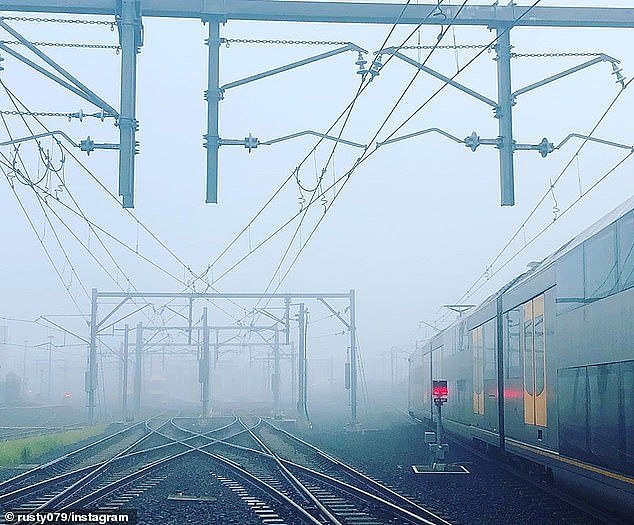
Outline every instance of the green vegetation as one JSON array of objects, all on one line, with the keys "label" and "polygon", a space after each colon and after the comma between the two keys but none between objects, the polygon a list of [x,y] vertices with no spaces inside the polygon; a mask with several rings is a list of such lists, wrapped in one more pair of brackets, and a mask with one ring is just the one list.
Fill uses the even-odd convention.
[{"label": "green vegetation", "polygon": [[85,439],[100,434],[105,430],[105,425],[90,427],[82,429],[72,430],[59,432],[19,439],[4,441],[0,442],[0,466],[11,466],[23,463],[27,463],[38,462],[38,458],[53,450]]}]

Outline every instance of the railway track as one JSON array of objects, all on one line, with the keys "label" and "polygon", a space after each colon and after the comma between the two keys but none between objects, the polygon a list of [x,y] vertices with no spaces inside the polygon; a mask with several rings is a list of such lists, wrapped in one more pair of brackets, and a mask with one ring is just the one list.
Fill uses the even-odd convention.
[{"label": "railway track", "polygon": [[0,482],[0,505],[9,500],[8,495],[21,488],[35,485],[39,482],[55,477],[67,475],[74,471],[80,470],[120,452],[145,434],[144,424],[141,422],[111,434],[71,452],[60,456],[52,460],[4,481]]},{"label": "railway track", "polygon": [[[54,508],[60,510],[73,507],[82,508],[119,487],[142,477],[164,462],[174,459],[182,454],[182,449],[189,450],[188,441],[194,439],[178,440],[165,434],[160,430],[169,425],[169,421],[160,422],[156,428],[152,426],[156,418],[151,418],[64,456],[0,484],[0,508],[26,512],[41,511]],[[164,443],[148,447],[141,445],[158,436]],[[220,432],[236,422],[232,421],[229,425],[203,433],[207,438],[214,433]],[[116,438],[121,438],[113,444],[109,442]],[[173,451],[180,446],[181,451]],[[88,461],[90,465],[82,465]]]},{"label": "railway track", "polygon": [[[524,494],[543,508],[548,508],[560,515],[562,522],[572,525],[625,525],[630,522],[623,521],[619,516],[597,507],[594,501],[586,501],[560,489],[540,476],[536,476],[529,471],[520,469],[516,463],[509,462],[507,457],[491,454],[485,450],[452,435],[445,435],[446,440],[453,446],[462,449],[479,460],[511,475],[504,483],[510,490]],[[426,422],[414,417],[415,424],[427,428]],[[407,421],[411,423],[411,417],[405,412],[401,410],[396,411],[405,417]],[[551,496],[548,501],[543,495]]]},{"label": "railway track", "polygon": [[79,430],[87,427],[81,425],[69,425],[65,426],[51,426],[43,427],[39,426],[23,427],[25,426],[20,427],[0,426],[0,441],[5,441],[43,435],[53,432],[62,432],[72,430]]},{"label": "railway track", "polygon": [[[426,509],[417,503],[327,454],[316,447],[262,420],[258,420],[251,427],[241,420],[245,432],[239,434],[241,444],[235,443],[236,439],[217,441],[212,446],[219,456],[239,465],[279,493],[293,500],[311,516],[310,523],[373,525],[384,523],[406,523],[430,525],[447,525],[451,522]],[[244,443],[247,436],[251,441],[251,447]]]},{"label": "railway track", "polygon": [[[107,447],[99,454],[93,449],[93,461],[88,465],[79,466],[82,455],[90,449],[71,454],[72,463],[62,457],[29,476],[4,483],[13,489],[0,495],[1,508],[29,512],[53,509],[88,508],[109,511],[133,507],[134,498],[153,491],[160,492],[169,477],[178,477],[179,469],[188,462],[196,461],[197,469],[205,469],[218,485],[230,494],[253,516],[270,525],[297,524],[320,525],[369,525],[390,524],[449,525],[449,521],[429,511],[417,503],[291,434],[259,418],[247,422],[237,418],[214,428],[200,427],[193,418],[152,419],[134,426],[135,432],[125,429],[128,433],[115,449]],[[197,500],[198,509],[206,507],[216,513],[214,498]],[[188,499],[183,494],[169,497]]]}]

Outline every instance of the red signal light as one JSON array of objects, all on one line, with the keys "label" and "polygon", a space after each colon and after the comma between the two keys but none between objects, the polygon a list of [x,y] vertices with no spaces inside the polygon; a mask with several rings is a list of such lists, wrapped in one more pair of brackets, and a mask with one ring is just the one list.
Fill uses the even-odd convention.
[{"label": "red signal light", "polygon": [[447,399],[448,395],[448,390],[447,381],[440,381],[434,380],[432,388],[432,397],[435,399]]}]

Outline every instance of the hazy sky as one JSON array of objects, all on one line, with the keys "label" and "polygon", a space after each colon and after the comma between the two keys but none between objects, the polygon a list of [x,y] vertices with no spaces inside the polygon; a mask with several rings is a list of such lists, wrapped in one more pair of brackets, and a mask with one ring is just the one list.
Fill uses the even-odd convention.
[{"label": "hazy sky", "polygon": [[[516,153],[516,207],[500,208],[497,150],[482,146],[477,152],[430,134],[384,148],[356,170],[279,291],[357,291],[359,338],[366,356],[412,341],[419,319],[431,322],[442,314],[440,305],[455,302],[483,271],[572,157],[580,142],[574,142],[543,160],[536,151]],[[199,21],[145,19],[145,43],[139,56],[138,83],[139,153],[137,167],[135,214],[195,272],[204,270],[304,157],[315,140],[304,138],[248,152],[242,147],[221,148],[219,205],[204,205],[205,157],[201,136],[205,133],[206,27]],[[356,53],[347,54],[229,91],[221,103],[220,136],[241,139],[250,133],[264,140],[308,129],[325,131],[357,90]],[[0,185],[0,219],[4,227],[0,261],[1,317],[34,318],[44,313],[77,313],[4,178]],[[571,132],[588,133],[618,91],[608,63],[604,63],[519,98],[515,111],[515,139],[535,144],[545,137],[556,143]],[[525,269],[528,261],[539,260],[633,194],[631,160],[616,171],[467,301],[476,302]],[[67,187],[60,198],[70,204],[69,191],[92,220],[181,279],[188,277],[184,268],[137,227],[136,223],[69,157],[64,172]],[[602,52],[621,60],[625,76],[634,76],[634,33],[630,30],[514,29],[511,37],[517,53],[554,52]],[[500,263],[553,219],[553,205],[563,210],[622,157],[624,152],[589,143],[562,178]],[[476,130],[481,137],[496,138],[498,126],[489,107],[449,87],[403,128],[402,134],[436,126],[463,138]],[[389,26],[228,22],[220,32],[227,38],[349,40],[372,52],[380,47]],[[415,72],[409,65],[394,59],[359,99],[343,136],[356,142],[367,143]],[[31,109],[41,111],[95,111],[88,104],[4,54],[2,80]],[[321,46],[232,45],[221,49],[221,84],[329,49]],[[118,108],[119,58],[113,50],[85,50],[42,48],[109,102]],[[263,292],[290,238],[294,224],[214,286],[224,291]],[[117,35],[109,27],[9,22],[34,41],[117,43]],[[82,311],[87,313],[90,304],[66,261],[31,189],[17,183],[16,190]],[[104,237],[104,241],[138,290],[182,291],[182,285]],[[116,285],[52,215],[49,216],[85,288],[117,289]],[[297,211],[299,192],[293,181],[249,231],[252,248]],[[626,91],[597,131],[597,137],[634,144],[634,97]],[[513,61],[513,84],[515,89],[586,60],[586,58],[519,58]],[[76,141],[89,135],[98,142],[116,142],[119,134],[111,122],[46,119],[48,127],[66,130]],[[421,73],[379,137],[383,138],[442,84]],[[456,79],[496,99],[495,63],[487,52]],[[75,153],[110,191],[117,193],[117,155],[99,150],[88,157]],[[83,223],[52,202],[52,206],[125,288],[125,280]],[[427,64],[451,76],[478,51],[437,51]],[[487,44],[495,37],[487,28],[458,28],[449,32],[442,44]],[[351,166],[359,152],[340,145],[324,179],[328,185]],[[328,143],[306,162],[300,173],[304,186],[312,186],[332,148]],[[30,325],[9,323],[11,342],[44,340],[46,333]],[[250,249],[247,235],[209,273],[217,277]],[[324,209],[316,205],[288,253],[290,262]],[[341,337],[315,339],[313,352],[343,351],[347,343]],[[631,1],[589,2],[542,0],[541,5],[631,6]],[[439,28],[425,27],[409,43],[433,44]],[[313,337],[342,329],[332,321],[314,325]],[[13,136],[28,134],[16,116],[6,119]],[[22,147],[34,179],[40,169],[29,146]],[[74,316],[63,322],[86,335],[87,327]],[[397,46],[412,28],[400,27],[390,43]],[[1,110],[13,109],[0,87]],[[314,320],[328,314],[311,305]]]}]

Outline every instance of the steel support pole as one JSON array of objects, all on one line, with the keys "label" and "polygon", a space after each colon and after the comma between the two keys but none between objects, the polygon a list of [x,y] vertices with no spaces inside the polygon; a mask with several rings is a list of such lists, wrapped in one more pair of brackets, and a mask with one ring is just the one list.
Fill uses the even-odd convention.
[{"label": "steel support pole", "polygon": [[279,417],[281,413],[280,400],[280,350],[279,331],[276,324],[276,328],[274,334],[274,368],[272,376],[273,407],[273,417]]},{"label": "steel support pole", "polygon": [[219,103],[221,96],[219,88],[219,61],[220,39],[220,21],[216,18],[209,18],[208,23],[208,86],[206,97],[208,107],[207,120],[207,133],[205,137],[205,145],[207,152],[206,203],[218,203],[218,166],[219,144]]},{"label": "steel support pole", "polygon": [[202,417],[207,418],[210,413],[210,385],[209,381],[210,363],[209,331],[208,322],[208,311],[206,306],[203,309],[202,323],[203,329],[202,354],[201,359],[199,364],[202,402]]},{"label": "steel support pole", "polygon": [[137,123],[136,118],[136,88],[137,54],[141,41],[140,0],[120,0],[120,12],[118,21],[121,56],[120,114],[118,122],[120,134],[119,161],[119,194],[122,198],[124,208],[134,208],[134,191],[136,140]]},{"label": "steel support pole", "polygon": [[129,326],[126,324],[124,328],[123,355],[123,369],[122,392],[122,403],[121,408],[122,412],[122,416],[125,420],[127,416],[127,399],[128,393],[127,389],[128,381],[128,372],[129,350]]},{"label": "steel support pole", "polygon": [[95,418],[97,370],[97,289],[93,287],[91,295],[91,310],[90,333],[88,364],[87,381],[86,389],[88,394],[88,404],[90,424],[94,424]]},{"label": "steel support pole", "polygon": [[350,341],[350,397],[351,423],[356,425],[357,419],[357,355],[356,332],[355,294],[355,290],[350,290],[349,302],[350,313],[349,329]]},{"label": "steel support pole", "polygon": [[436,441],[437,445],[443,445],[443,441],[442,412],[442,402],[436,403],[437,409],[436,433]]},{"label": "steel support pole", "polygon": [[306,343],[305,307],[304,303],[300,303],[299,308],[299,318],[298,316],[299,326],[298,361],[298,400],[297,407],[298,415],[302,418],[308,419],[307,408],[307,373],[306,352],[305,341]]},{"label": "steel support pole", "polygon": [[23,357],[22,378],[22,395],[26,400],[27,390],[27,355],[28,341],[25,340],[24,343]]},{"label": "steel support pole", "polygon": [[297,371],[298,373],[297,364],[297,353],[295,345],[295,341],[291,341],[290,346],[290,361],[291,383],[291,398],[292,400],[296,399],[297,393]]},{"label": "steel support pole", "polygon": [[50,400],[52,397],[52,344],[53,336],[48,336],[48,374],[47,389],[48,399]]},{"label": "steel support pole", "polygon": [[288,345],[290,344],[290,297],[286,297],[284,301],[285,307],[284,315],[285,331],[285,344]]},{"label": "steel support pole", "polygon": [[496,53],[498,86],[498,104],[495,115],[499,122],[499,150],[501,206],[513,206],[515,202],[514,181],[514,155],[515,143],[513,137],[513,127],[512,110],[513,102],[511,80],[511,58],[510,27],[499,27],[496,29],[497,35]]},{"label": "steel support pole", "polygon": [[134,389],[134,409],[135,417],[138,417],[140,413],[141,403],[141,396],[143,372],[143,324],[139,322],[136,328],[135,366]]}]

